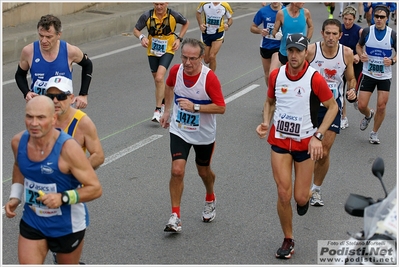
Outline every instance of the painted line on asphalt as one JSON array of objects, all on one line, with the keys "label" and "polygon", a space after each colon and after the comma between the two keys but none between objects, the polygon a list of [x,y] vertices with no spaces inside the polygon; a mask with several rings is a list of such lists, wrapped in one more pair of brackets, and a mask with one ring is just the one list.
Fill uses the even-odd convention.
[{"label": "painted line on asphalt", "polygon": [[248,93],[254,89],[260,86],[261,85],[255,84],[252,85],[235,94],[231,96],[226,99],[225,100],[226,104]]},{"label": "painted line on asphalt", "polygon": [[105,157],[104,163],[99,167],[103,167],[132,152],[156,140],[162,137],[164,135],[153,135],[137,143],[133,144],[133,145],[122,150],[106,158]]},{"label": "painted line on asphalt", "polygon": [[[101,168],[132,152],[156,140],[162,137],[164,135],[153,135],[135,144],[116,153],[106,158],[104,162],[101,166]],[[254,84],[231,96],[226,99],[225,100],[226,104],[248,93],[254,89],[260,86],[261,85],[255,84]]]},{"label": "painted line on asphalt", "polygon": [[[133,145],[118,152],[106,158],[105,157],[104,163],[99,167],[103,167],[130,153],[156,140],[162,137],[164,135],[153,135],[137,143],[133,144]],[[252,85],[225,99],[226,104],[250,92],[256,88],[260,86],[261,85],[255,84]],[[2,183],[12,180],[12,177],[9,178],[4,180],[3,179]]]}]

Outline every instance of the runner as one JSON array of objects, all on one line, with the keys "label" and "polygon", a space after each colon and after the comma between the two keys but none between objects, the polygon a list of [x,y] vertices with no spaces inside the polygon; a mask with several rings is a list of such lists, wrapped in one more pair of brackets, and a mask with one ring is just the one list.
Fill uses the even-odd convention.
[{"label": "runner", "polygon": [[[154,8],[142,14],[138,20],[133,30],[133,35],[140,39],[141,45],[146,48],[151,71],[155,85],[155,99],[156,105],[152,120],[154,122],[159,123],[164,109],[164,103],[165,75],[174,56],[174,52],[178,50],[189,25],[189,21],[181,14],[173,10],[168,8],[168,3],[164,2],[154,3]],[[182,25],[179,35],[177,35],[177,23]],[[141,31],[146,27],[149,35],[148,36],[144,35]]]}]

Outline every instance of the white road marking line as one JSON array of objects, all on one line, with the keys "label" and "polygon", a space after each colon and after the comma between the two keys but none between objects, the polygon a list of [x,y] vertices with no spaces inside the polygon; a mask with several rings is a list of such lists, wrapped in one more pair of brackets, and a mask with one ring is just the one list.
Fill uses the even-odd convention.
[{"label": "white road marking line", "polygon": [[[148,144],[162,137],[164,135],[153,135],[135,144],[116,153],[106,158],[101,166],[102,167],[103,167],[124,156]],[[258,84],[254,84],[235,94],[229,97],[224,102],[228,103],[247,93],[260,86]]]},{"label": "white road marking line", "polygon": [[[156,140],[162,137],[164,135],[153,135],[143,140],[112,155],[106,158],[105,157],[104,163],[99,167],[103,167],[132,152]],[[256,88],[260,86],[261,85],[255,84],[252,85],[233,95],[225,99],[226,104],[240,97]],[[3,208],[3,214],[5,213],[4,209],[4,205]]]},{"label": "white road marking line", "polygon": [[105,157],[104,163],[100,166],[103,167],[110,163],[144,146],[162,137],[164,135],[153,135],[141,141],[114,154],[106,158]]},{"label": "white road marking line", "polygon": [[261,85],[255,84],[252,85],[237,93],[231,96],[226,99],[225,98],[225,102],[226,104],[251,91],[256,88],[260,86]]}]

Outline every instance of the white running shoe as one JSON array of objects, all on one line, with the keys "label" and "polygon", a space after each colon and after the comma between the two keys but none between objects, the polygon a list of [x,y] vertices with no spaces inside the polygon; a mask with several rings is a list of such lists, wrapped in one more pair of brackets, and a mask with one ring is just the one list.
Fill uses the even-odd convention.
[{"label": "white running shoe", "polygon": [[315,190],[317,189],[313,190],[312,191],[312,195],[310,199],[310,205],[315,206],[324,206],[324,201],[322,199],[320,190]]},{"label": "white running shoe", "polygon": [[369,142],[372,144],[380,144],[380,141],[378,137],[378,133],[376,132],[371,131],[370,133]]},{"label": "white running shoe", "polygon": [[364,131],[368,126],[375,113],[373,109],[370,109],[370,116],[369,118],[365,117],[362,120],[360,124],[360,130]]},{"label": "white running shoe", "polygon": [[213,221],[216,215],[216,209],[215,211],[216,205],[216,198],[215,200],[211,202],[205,201],[204,212],[203,210],[202,217],[202,221],[205,222],[209,222]]},{"label": "white running shoe", "polygon": [[159,123],[160,121],[161,115],[161,111],[157,110],[156,111],[155,109],[154,114],[152,118],[152,121],[155,122]]},{"label": "white running shoe", "polygon": [[164,113],[165,109],[165,105],[163,103],[161,106],[161,118]]},{"label": "white running shoe", "polygon": [[341,119],[341,129],[344,129],[349,127],[348,118],[346,117],[342,118]]},{"label": "white running shoe", "polygon": [[173,232],[178,233],[182,231],[182,225],[180,217],[179,219],[176,213],[172,213],[169,219],[168,224],[166,224],[164,231],[167,232]]}]

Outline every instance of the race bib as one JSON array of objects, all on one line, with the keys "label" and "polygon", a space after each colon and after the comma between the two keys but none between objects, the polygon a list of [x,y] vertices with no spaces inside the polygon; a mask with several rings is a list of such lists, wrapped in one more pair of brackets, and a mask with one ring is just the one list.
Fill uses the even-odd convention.
[{"label": "race bib", "polygon": [[37,80],[36,80],[33,86],[33,92],[39,95],[45,95],[46,91],[46,89],[47,81]]},{"label": "race bib", "polygon": [[156,56],[160,57],[166,53],[167,45],[167,40],[161,40],[153,37],[152,40],[151,49],[151,53],[155,55]]},{"label": "race bib", "polygon": [[383,74],[385,71],[385,67],[382,60],[378,60],[372,59],[369,58],[368,69],[369,72],[375,74],[373,75]]},{"label": "race bib", "polygon": [[275,133],[275,137],[280,139],[284,139],[288,137],[296,140],[300,140],[300,136],[303,118],[301,117],[283,113],[285,114],[280,114],[279,118],[275,124],[276,129]]},{"label": "race bib", "polygon": [[200,113],[194,113],[183,110],[179,108],[177,112],[176,122],[177,122],[178,127],[182,130],[192,132],[199,131],[200,123]]},{"label": "race bib", "polygon": [[272,32],[274,28],[274,23],[267,23],[266,25],[266,29],[268,29],[269,33],[268,35],[264,36],[264,38],[271,39],[275,39],[272,34]]},{"label": "race bib", "polygon": [[213,29],[218,29],[220,25],[221,21],[221,18],[217,17],[208,17],[206,23],[208,28]]},{"label": "race bib", "polygon": [[25,201],[36,214],[37,215],[43,217],[49,217],[57,215],[62,215],[61,208],[51,209],[46,206],[40,201],[36,200],[40,196],[38,192],[41,190],[46,194],[51,193],[57,193],[57,186],[55,183],[47,184],[38,183],[25,178],[24,187],[24,195]]},{"label": "race bib", "polygon": [[334,99],[337,99],[339,96],[338,88],[338,84],[335,82],[327,82],[328,85],[334,97]]}]

